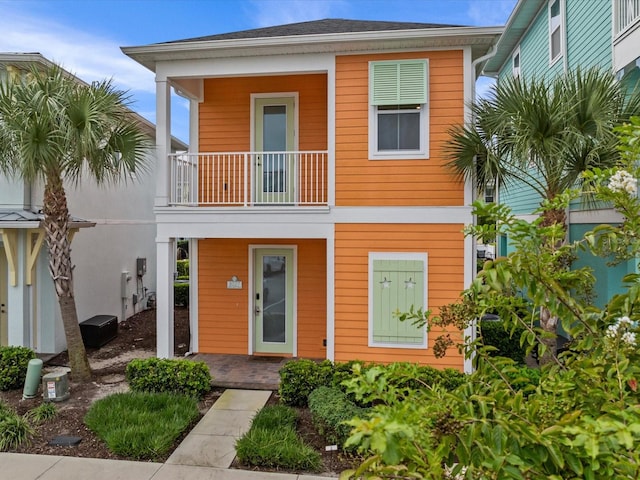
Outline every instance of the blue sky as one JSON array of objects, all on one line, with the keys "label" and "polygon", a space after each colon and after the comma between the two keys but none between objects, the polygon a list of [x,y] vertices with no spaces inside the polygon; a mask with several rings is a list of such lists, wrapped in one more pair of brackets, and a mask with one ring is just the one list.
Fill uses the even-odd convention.
[{"label": "blue sky", "polygon": [[[0,52],[38,52],[88,82],[112,77],[119,89],[128,90],[134,102],[132,108],[150,120],[155,122],[155,88],[153,74],[124,55],[120,50],[120,46],[134,46],[275,25],[326,18],[342,18],[364,20],[410,21],[478,26],[504,25],[516,0],[0,0]],[[176,99],[173,114],[173,133],[181,139],[187,139],[186,103]]]}]

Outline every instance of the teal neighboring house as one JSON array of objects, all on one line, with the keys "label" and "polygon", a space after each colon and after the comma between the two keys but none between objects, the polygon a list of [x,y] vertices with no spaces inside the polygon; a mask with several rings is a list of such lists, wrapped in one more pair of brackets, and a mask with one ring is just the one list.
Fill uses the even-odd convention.
[{"label": "teal neighboring house", "polygon": [[[617,79],[631,89],[640,87],[640,0],[519,0],[509,18],[503,34],[496,45],[495,55],[485,63],[483,74],[501,80],[509,77],[530,78],[550,78],[571,70],[598,67],[615,73]],[[583,253],[575,263],[576,267],[591,266],[597,279],[594,302],[601,307],[613,295],[621,290],[621,279],[625,274],[637,271],[637,260],[612,267],[602,260]],[[568,212],[569,240],[577,240],[598,224],[620,222],[620,216],[610,209],[587,210],[577,201]],[[497,201],[509,205],[514,213],[525,219],[534,219],[533,213],[539,205],[540,199],[536,193],[523,185],[499,191]],[[509,252],[507,238],[501,238],[498,243],[498,256]]]}]

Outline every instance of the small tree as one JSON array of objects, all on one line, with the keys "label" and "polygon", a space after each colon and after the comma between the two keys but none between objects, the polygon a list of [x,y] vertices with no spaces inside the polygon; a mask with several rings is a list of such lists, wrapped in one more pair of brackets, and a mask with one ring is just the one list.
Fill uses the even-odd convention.
[{"label": "small tree", "polygon": [[110,80],[86,85],[57,66],[43,70],[32,69],[25,77],[9,77],[6,83],[0,86],[0,173],[29,182],[40,180],[45,184],[43,204],[45,237],[49,251],[49,267],[58,299],[65,332],[71,370],[77,380],[88,380],[91,373],[79,327],[73,288],[71,249],[69,237],[69,214],[63,181],[79,182],[83,176],[89,176],[99,183],[115,181],[141,169],[150,146],[147,138],[127,108],[128,98],[124,93],[115,89]]},{"label": "small tree", "polygon": [[[519,373],[512,360],[492,357],[479,349],[478,370],[469,378],[469,382],[450,393],[428,388],[399,392],[388,378],[360,375],[352,382],[351,393],[368,396],[376,405],[369,419],[351,421],[355,429],[348,443],[359,446],[369,457],[357,470],[344,473],[343,478],[375,478],[576,480],[610,478],[640,479],[640,451],[636,447],[640,441],[640,348],[640,274],[626,276],[627,291],[613,297],[602,311],[577,294],[593,280],[588,270],[559,272],[551,269],[556,251],[545,242],[557,227],[518,221],[502,206],[487,209],[501,218],[501,227],[516,241],[516,251],[496,262],[486,262],[483,270],[464,295],[464,300],[448,311],[472,313],[466,321],[493,307],[509,313],[520,297],[504,297],[504,291],[515,287],[535,306],[545,305],[559,318],[572,337],[571,348],[540,369],[539,381]],[[640,246],[640,207],[636,180],[640,174],[640,118],[622,129],[624,169],[597,170],[584,176],[597,199],[609,202],[626,217],[622,225],[597,227],[585,240],[560,247],[564,249],[585,248],[596,254],[626,259],[634,256]],[[517,315],[504,314],[505,323],[525,328],[519,341],[530,349],[536,348],[545,332]],[[460,315],[442,315],[438,322],[459,321]],[[422,322],[426,317],[413,314],[408,316]],[[565,204],[572,195],[563,194]],[[476,345],[467,345],[469,354]]]}]

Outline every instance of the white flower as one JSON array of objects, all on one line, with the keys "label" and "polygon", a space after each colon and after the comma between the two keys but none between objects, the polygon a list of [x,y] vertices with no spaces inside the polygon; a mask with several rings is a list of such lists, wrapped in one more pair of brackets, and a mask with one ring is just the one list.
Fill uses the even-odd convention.
[{"label": "white flower", "polygon": [[632,332],[626,331],[628,332],[624,332],[621,338],[623,342],[624,342],[631,346],[635,346],[636,344],[636,334]]},{"label": "white flower", "polygon": [[619,170],[611,177],[609,181],[608,188],[614,192],[625,192],[632,196],[637,195],[637,179],[632,176],[631,174],[624,170]]}]

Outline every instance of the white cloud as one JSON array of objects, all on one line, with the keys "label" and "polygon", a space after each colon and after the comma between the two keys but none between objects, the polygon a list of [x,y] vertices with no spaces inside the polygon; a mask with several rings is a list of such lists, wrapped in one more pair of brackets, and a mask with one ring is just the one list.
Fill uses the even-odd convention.
[{"label": "white cloud", "polygon": [[119,43],[115,39],[96,36],[86,31],[63,25],[51,20],[12,10],[10,3],[3,3],[3,12],[0,18],[0,52],[33,53],[37,52],[88,82],[112,78],[117,86],[122,89],[155,94],[154,74],[124,55],[119,48]]},{"label": "white cloud", "polygon": [[516,3],[516,0],[470,0],[468,6],[467,14],[471,20],[473,25],[496,26],[505,24],[509,17]]},{"label": "white cloud", "polygon": [[308,1],[309,0],[255,0],[251,2],[254,17],[259,28],[262,27],[287,24],[329,18],[334,18],[341,15],[337,12],[346,11],[348,8],[346,1],[340,0]]}]

